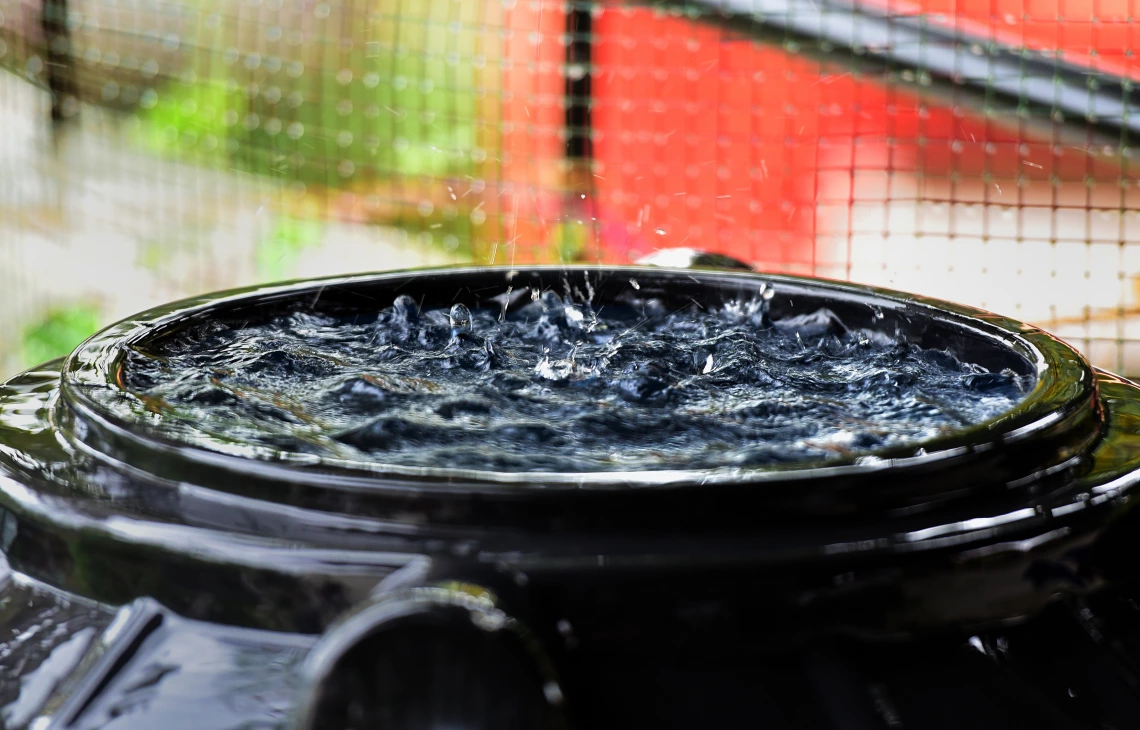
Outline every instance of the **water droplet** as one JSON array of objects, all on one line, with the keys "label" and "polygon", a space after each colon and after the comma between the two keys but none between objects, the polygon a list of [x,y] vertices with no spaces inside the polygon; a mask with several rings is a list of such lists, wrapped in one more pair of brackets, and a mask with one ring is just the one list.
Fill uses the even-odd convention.
[{"label": "water droplet", "polygon": [[458,303],[452,306],[449,315],[449,320],[454,334],[470,332],[471,328],[471,314],[467,306],[461,303]]},{"label": "water droplet", "polygon": [[453,545],[450,552],[459,557],[465,557],[471,554],[477,546],[476,542],[472,540],[464,540]]},{"label": "water droplet", "polygon": [[488,612],[473,612],[470,614],[472,622],[478,627],[484,630],[491,632],[497,631],[505,626],[507,619],[506,615],[500,610],[496,609]]},{"label": "water droplet", "polygon": [[566,306],[564,311],[568,324],[573,327],[580,327],[586,318],[583,313],[577,306]]},{"label": "water droplet", "polygon": [[765,283],[761,285],[759,293],[760,298],[765,301],[771,300],[774,296],[774,289],[769,285]]},{"label": "water droplet", "polygon": [[543,291],[540,298],[544,310],[552,310],[562,308],[563,304],[562,300],[557,293],[551,290]]},{"label": "water droplet", "polygon": [[703,369],[702,370],[702,374],[706,374],[710,372],[713,368],[714,364],[714,360],[713,355],[709,354]]},{"label": "water droplet", "polygon": [[544,695],[549,703],[555,705],[560,705],[563,700],[563,695],[559,686],[556,682],[550,681],[545,684],[543,688]]},{"label": "water droplet", "polygon": [[392,307],[397,316],[405,320],[412,320],[418,317],[419,308],[414,299],[407,295],[399,295],[393,302]]},{"label": "water droplet", "polygon": [[548,354],[542,357],[536,365],[534,369],[535,374],[544,379],[556,382],[562,382],[568,380],[573,373],[573,363],[567,360],[551,361]]},{"label": "water droplet", "polygon": [[655,233],[660,236],[664,236],[666,233],[665,229],[659,227],[655,229]]},{"label": "water droplet", "polygon": [[631,286],[636,290],[640,290],[640,286],[636,279],[631,278],[629,281]]}]

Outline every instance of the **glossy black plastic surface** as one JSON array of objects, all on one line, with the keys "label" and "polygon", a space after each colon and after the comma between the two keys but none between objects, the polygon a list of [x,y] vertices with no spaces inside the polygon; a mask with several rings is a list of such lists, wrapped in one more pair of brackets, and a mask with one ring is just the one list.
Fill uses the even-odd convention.
[{"label": "glossy black plastic surface", "polygon": [[[203,297],[137,316],[93,337],[68,359],[16,377],[0,388],[0,546],[14,575],[0,594],[0,623],[19,622],[3,608],[33,587],[93,606],[92,633],[135,617],[132,630],[99,639],[131,658],[160,644],[178,667],[194,663],[176,650],[187,637],[218,647],[219,667],[273,666],[273,688],[237,693],[262,727],[297,723],[297,687],[319,690],[304,658],[401,575],[417,574],[409,590],[437,591],[470,584],[492,596],[542,651],[525,655],[556,678],[559,712],[577,727],[626,727],[647,702],[660,727],[692,727],[703,716],[730,728],[759,701],[773,719],[820,694],[829,698],[805,727],[868,727],[833,718],[926,718],[913,727],[940,727],[934,714],[899,697],[934,692],[938,678],[898,672],[896,662],[1003,669],[1008,655],[1024,674],[1035,667],[1034,627],[1072,606],[1110,606],[1114,631],[1140,633],[1128,609],[1137,539],[1129,500],[1140,450],[1140,394],[1132,383],[1092,370],[1076,351],[1035,328],[973,309],[846,284],[736,272],[584,267],[421,271],[323,280]],[[325,311],[386,306],[401,292],[429,301],[477,303],[510,287],[589,286],[602,301],[632,285],[644,294],[705,302],[773,286],[776,316],[828,307],[853,326],[880,326],[927,347],[948,348],[991,368],[1036,374],[1037,387],[1014,411],[990,422],[914,446],[836,461],[754,469],[586,474],[514,474],[261,459],[156,437],[147,404],[123,393],[117,379],[126,346],[223,311],[264,312],[298,301]],[[116,726],[135,727],[176,714],[173,704],[130,705],[138,684],[206,702],[224,696],[213,680],[194,685],[192,669],[147,675],[148,662],[98,660],[110,650],[72,646],[74,682],[44,680],[60,697],[35,709],[23,681],[55,655],[53,644],[27,657],[18,692],[0,688],[0,699],[20,710],[10,727],[26,727],[38,713],[58,727],[101,727],[104,709],[120,699],[133,707]],[[1048,676],[1019,678],[1018,704],[1036,697],[1070,707]],[[1064,710],[1039,727],[1088,727],[1089,710]],[[1127,717],[1129,711],[1106,701],[1087,700],[1105,717]],[[193,727],[243,728],[238,712]],[[775,688],[770,699],[742,697],[762,686]]]}]

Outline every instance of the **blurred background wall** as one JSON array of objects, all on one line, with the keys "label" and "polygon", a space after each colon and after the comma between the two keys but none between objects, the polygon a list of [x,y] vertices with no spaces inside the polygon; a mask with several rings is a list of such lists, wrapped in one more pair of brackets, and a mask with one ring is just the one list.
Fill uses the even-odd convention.
[{"label": "blurred background wall", "polygon": [[[849,6],[767,0],[663,4],[530,0],[0,0],[0,375],[64,353],[96,328],[154,304],[214,289],[306,276],[453,263],[624,262],[659,248],[686,246],[728,253],[768,270],[855,280],[958,301],[1037,323],[1073,342],[1104,368],[1140,375],[1140,210],[1129,139],[1062,129],[1058,109],[992,109],[987,101],[1008,65],[965,80],[963,93],[930,93],[920,50],[913,65],[861,68],[824,40],[772,31]],[[855,3],[860,12],[959,34],[958,53],[995,59],[994,51],[1075,68],[1090,88],[1085,127],[1098,124],[1094,93],[1115,87],[1127,117],[1140,45],[1130,0],[921,0]],[[1043,73],[1027,61],[1021,70],[1025,84]]]}]

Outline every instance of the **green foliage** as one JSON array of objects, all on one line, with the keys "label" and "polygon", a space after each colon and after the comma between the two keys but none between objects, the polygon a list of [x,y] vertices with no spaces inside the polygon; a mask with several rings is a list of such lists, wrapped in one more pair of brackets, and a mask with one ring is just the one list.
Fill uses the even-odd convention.
[{"label": "green foliage", "polygon": [[228,90],[225,82],[220,78],[205,77],[188,84],[178,81],[166,86],[144,101],[144,108],[140,115],[142,123],[138,130],[138,141],[144,148],[157,153],[169,153],[184,149],[191,150],[220,162],[224,159],[225,143],[238,120],[244,116],[245,99],[233,89]]},{"label": "green foliage", "polygon": [[[387,180],[396,177],[454,177],[470,172],[475,141],[473,93],[448,87],[446,74],[415,59],[391,59],[383,74],[370,70],[342,85],[333,70],[314,69],[300,80],[304,100],[293,109],[280,102],[271,105],[263,97],[250,101],[250,125],[239,125],[230,131],[242,150],[233,161],[248,172],[283,176],[290,180],[334,188],[371,179]],[[376,65],[362,56],[352,60],[365,68]]]},{"label": "green foliage", "polygon": [[[172,80],[141,101],[139,141],[153,151],[197,155],[203,161],[275,178],[333,189],[402,177],[457,177],[469,174],[490,152],[477,150],[476,126],[478,115],[475,73],[470,63],[455,53],[441,54],[438,49],[457,48],[457,38],[475,35],[476,29],[452,32],[451,3],[433,2],[419,8],[398,4],[379,14],[375,23],[355,28],[356,41],[347,50],[330,43],[305,54],[305,63],[293,59],[270,64],[238,53],[222,62],[204,63],[192,74]],[[366,39],[393,36],[382,41]]]},{"label": "green foliage", "polygon": [[48,311],[39,319],[25,326],[22,338],[22,358],[25,366],[30,367],[68,354],[80,343],[99,328],[101,324],[99,308],[86,303],[67,307],[55,308]]},{"label": "green foliage", "polygon": [[[424,180],[459,186],[498,156],[494,140],[481,138],[482,106],[497,89],[480,87],[499,83],[497,74],[481,71],[494,61],[495,48],[486,59],[485,5],[441,0],[407,3],[402,0],[346,0],[298,45],[276,45],[255,54],[227,15],[204,46],[212,45],[219,53],[194,55],[187,67],[141,98],[134,138],[141,147],[155,154],[289,184],[290,195],[285,212],[292,215],[256,245],[257,276],[264,281],[292,276],[302,248],[320,239],[320,225],[298,219],[326,215],[305,205],[307,200],[330,199],[331,190],[378,197],[382,205],[366,213],[368,223],[404,227],[418,244],[434,246],[462,260],[471,260],[476,243],[469,210],[475,198],[452,205],[436,203],[433,213],[416,213]],[[152,247],[140,252],[139,265],[158,270],[165,252]],[[352,22],[343,26],[339,12]]]},{"label": "green foliage", "polygon": [[271,232],[259,242],[256,251],[256,264],[259,278],[266,281],[278,280],[290,277],[293,273],[295,264],[301,252],[307,247],[321,240],[323,226],[320,222],[289,217],[280,217]]}]

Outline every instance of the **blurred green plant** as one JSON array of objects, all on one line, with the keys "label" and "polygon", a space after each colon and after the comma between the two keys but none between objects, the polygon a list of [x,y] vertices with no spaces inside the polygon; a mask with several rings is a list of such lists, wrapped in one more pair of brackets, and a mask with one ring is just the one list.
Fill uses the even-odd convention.
[{"label": "blurred green plant", "polygon": [[[288,185],[282,212],[290,218],[257,244],[257,275],[265,281],[289,276],[302,248],[321,237],[321,230],[300,220],[346,217],[352,220],[407,229],[413,240],[467,261],[478,244],[470,218],[481,202],[479,195],[462,199],[444,194],[481,177],[488,161],[499,157],[497,136],[478,131],[487,127],[488,97],[501,77],[481,71],[499,52],[487,43],[486,22],[494,22],[493,4],[429,0],[412,4],[397,0],[345,0],[325,22],[336,28],[337,43],[326,42],[318,30],[308,31],[307,42],[293,47],[260,45],[241,35],[223,19],[200,44],[225,51],[191,56],[191,65],[142,95],[136,114],[135,139],[147,152]],[[332,190],[379,202],[366,210],[327,204]],[[157,252],[147,251],[142,265],[153,265]],[[282,58],[263,53],[268,49],[285,49]]]},{"label": "blurred green plant", "polygon": [[295,264],[301,252],[307,247],[320,242],[323,233],[324,225],[319,221],[283,216],[278,219],[270,232],[258,244],[256,250],[256,264],[258,276],[261,280],[270,281],[288,278],[295,270]]},{"label": "blurred green plant", "polygon": [[[479,153],[475,150],[474,93],[449,86],[448,73],[414,58],[394,58],[383,64],[386,72],[366,71],[343,84],[345,73],[323,68],[309,71],[287,97],[277,102],[277,92],[249,100],[248,112],[241,114],[244,123],[230,128],[229,137],[237,141],[236,164],[251,172],[283,177],[293,182],[337,188],[393,178],[457,177],[469,174]],[[377,65],[361,53],[347,62],[356,68],[369,68]]]},{"label": "blurred green plant", "polygon": [[232,112],[231,117],[241,114],[244,99],[234,91],[227,91],[225,83],[219,78],[205,78],[190,84],[180,82],[174,83],[144,98],[138,131],[138,141],[144,148],[157,153],[170,153],[184,148],[196,150],[207,158],[213,157],[220,162],[223,158],[224,142],[228,137],[227,112]]},{"label": "blurred green plant", "polygon": [[22,333],[22,359],[24,367],[31,367],[55,358],[67,355],[85,339],[99,329],[102,323],[100,308],[95,304],[89,302],[63,307],[53,308],[44,313],[41,317],[25,326]]},{"label": "blurred green plant", "polygon": [[[478,28],[455,29],[453,2],[427,1],[421,7],[398,4],[353,27],[354,42],[345,50],[335,44],[315,45],[293,60],[277,59],[271,63],[254,53],[227,52],[220,63],[204,55],[193,70],[144,95],[138,115],[140,141],[151,150],[184,155],[188,153],[250,173],[334,189],[397,177],[458,177],[470,173],[489,153],[477,148],[478,95],[473,66],[456,52],[444,54],[439,51],[471,44]],[[350,16],[364,13],[346,5],[343,11]]]}]

